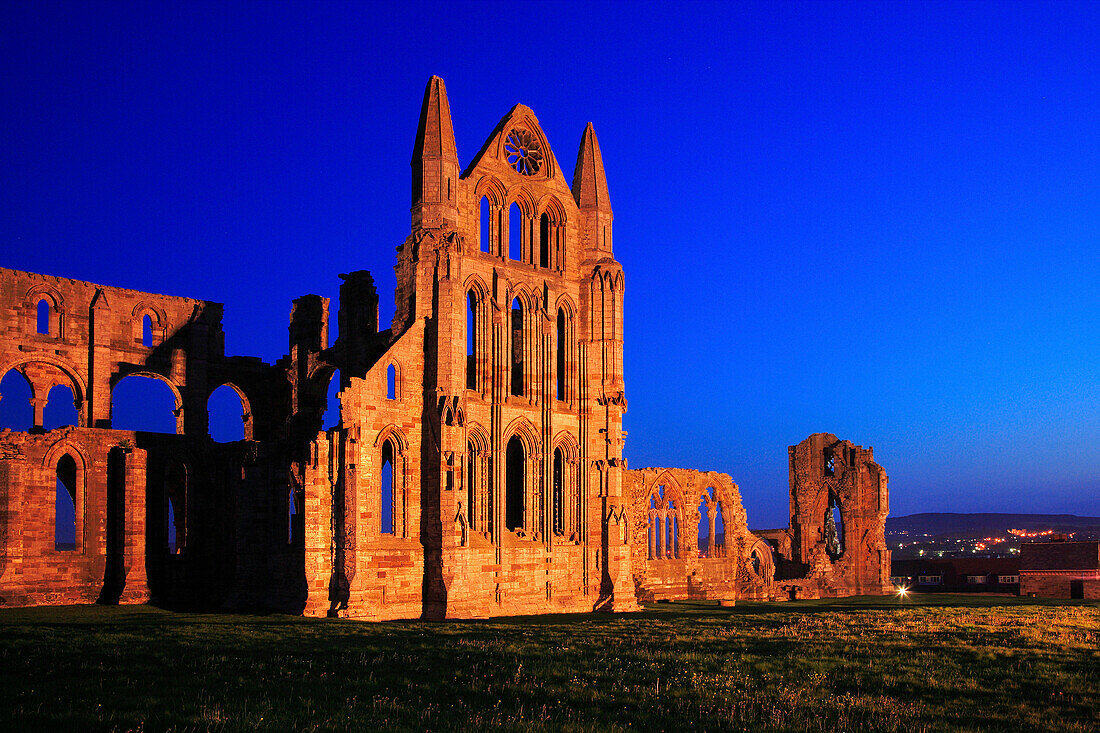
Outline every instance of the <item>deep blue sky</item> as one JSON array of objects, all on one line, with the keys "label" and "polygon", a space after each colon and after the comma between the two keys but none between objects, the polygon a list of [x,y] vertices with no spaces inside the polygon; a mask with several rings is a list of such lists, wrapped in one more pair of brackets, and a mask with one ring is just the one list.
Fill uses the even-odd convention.
[{"label": "deep blue sky", "polygon": [[517,101],[534,108],[564,169],[571,171],[584,123],[592,121],[599,136],[616,217],[616,254],[626,269],[627,458],[632,466],[668,465],[725,471],[740,484],[752,527],[787,524],[787,446],[819,430],[871,446],[890,476],[893,514],[930,511],[1100,512],[1100,4],[788,3],[652,6],[581,4],[63,4],[6,2],[0,16],[0,266],[224,302],[228,352],[275,359],[284,353],[290,300],[309,291],[336,297],[339,272],[369,268],[383,292],[383,320],[392,316],[393,250],[409,232],[409,162],[423,88],[430,73],[446,80],[462,165],[468,163],[501,116]]}]

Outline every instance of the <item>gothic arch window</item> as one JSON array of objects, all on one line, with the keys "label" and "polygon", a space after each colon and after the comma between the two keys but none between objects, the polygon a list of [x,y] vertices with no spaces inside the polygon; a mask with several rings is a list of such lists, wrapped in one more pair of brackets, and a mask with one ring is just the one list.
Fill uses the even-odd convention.
[{"label": "gothic arch window", "polygon": [[25,305],[30,311],[30,319],[36,333],[40,335],[61,339],[63,322],[62,301],[60,294],[48,286],[39,286],[32,289],[26,297]]},{"label": "gothic arch window", "polygon": [[481,465],[480,452],[473,440],[467,442],[466,463],[466,519],[468,528],[472,531],[486,531],[487,523],[484,516],[487,502],[487,493],[482,490],[484,472]]},{"label": "gothic arch window", "polygon": [[79,424],[79,418],[76,400],[71,387],[64,384],[57,384],[50,389],[43,414],[43,428],[49,430],[70,425],[74,426]]},{"label": "gothic arch window", "polygon": [[709,486],[701,493],[699,506],[700,518],[698,534],[700,555],[709,558],[725,556],[725,545],[724,522],[722,511],[722,503],[713,486]]},{"label": "gothic arch window", "polygon": [[716,556],[726,556],[725,532],[723,510],[721,501],[715,500],[715,514],[713,537]]},{"label": "gothic arch window", "polygon": [[674,501],[668,501],[665,527],[667,535],[666,540],[666,556],[670,558],[679,557],[679,532],[677,506]]},{"label": "gothic arch window", "polygon": [[565,506],[566,497],[565,492],[565,462],[561,447],[555,449],[553,454],[552,479],[552,527],[554,534],[560,536],[565,534],[566,527]]},{"label": "gothic arch window", "polygon": [[486,253],[491,253],[492,210],[493,209],[487,196],[482,196],[480,200],[480,206],[479,231],[480,239],[479,243],[481,252]]},{"label": "gothic arch window", "polygon": [[36,333],[43,335],[50,335],[51,308],[50,303],[45,297],[38,301],[36,308]]},{"label": "gothic arch window", "polygon": [[552,513],[555,520],[554,533],[570,541],[579,541],[581,531],[580,520],[581,515],[579,462],[578,461],[578,446],[575,436],[569,432],[560,437],[553,453],[552,468],[553,491],[555,495]]},{"label": "gothic arch window", "polygon": [[397,505],[397,496],[394,478],[395,451],[392,440],[388,439],[383,442],[381,451],[380,484],[380,516],[381,520],[380,533],[392,535],[396,534],[397,524],[395,520]]},{"label": "gothic arch window", "polygon": [[55,537],[54,548],[59,551],[75,551],[80,549],[77,518],[78,508],[81,503],[78,499],[78,472],[76,461],[69,453],[64,453],[56,463]]},{"label": "gothic arch window", "polygon": [[836,560],[845,552],[845,537],[843,520],[839,501],[834,493],[830,491],[828,505],[826,509],[824,520],[824,536],[827,553],[831,559]]},{"label": "gothic arch window", "polygon": [[466,501],[467,525],[471,531],[477,531],[478,521],[479,500],[478,491],[478,455],[479,451],[473,441],[468,441],[466,455]]},{"label": "gothic arch window", "polygon": [[524,248],[523,236],[524,218],[520,207],[518,203],[514,202],[508,207],[508,230],[509,234],[508,247],[508,255],[509,259],[520,262],[524,261],[523,252]]},{"label": "gothic arch window", "polygon": [[507,443],[506,454],[505,520],[505,527],[511,531],[521,530],[525,528],[526,468],[527,452],[520,436],[514,434]]},{"label": "gothic arch window", "polygon": [[409,530],[408,508],[409,502],[407,480],[407,440],[394,425],[390,425],[382,431],[374,443],[374,464],[376,472],[373,477],[377,482],[372,490],[373,495],[378,497],[378,511],[374,526],[380,534],[407,538]]},{"label": "gothic arch window", "polygon": [[0,429],[7,429],[15,431],[29,431],[34,425],[34,409],[31,402],[34,395],[31,383],[18,369],[12,369],[7,371],[0,379]]},{"label": "gothic arch window", "polygon": [[706,495],[702,496],[698,508],[700,516],[698,528],[698,541],[700,557],[712,557],[711,544],[713,537],[710,527],[710,518],[712,514]]},{"label": "gothic arch window", "polygon": [[665,482],[668,478],[664,476],[650,492],[649,505],[649,559],[668,559],[680,557],[680,528],[682,516],[682,509],[678,500],[679,490],[669,489]]},{"label": "gothic arch window", "polygon": [[551,249],[552,245],[551,240],[551,223],[548,214],[544,212],[540,217],[539,256],[539,266],[543,268],[549,268],[551,265]]},{"label": "gothic arch window", "polygon": [[555,197],[551,196],[541,206],[542,211],[537,220],[538,263],[540,267],[553,269],[559,272],[564,272],[565,254],[565,226],[566,218],[564,209]]},{"label": "gothic arch window", "polygon": [[296,545],[302,545],[304,538],[305,516],[304,512],[305,494],[304,488],[295,475],[291,475],[287,493],[287,544]]},{"label": "gothic arch window", "polygon": [[558,308],[555,326],[555,398],[559,401],[569,401],[575,396],[576,384],[575,363],[574,358],[575,346],[574,322],[572,311],[564,305]]},{"label": "gothic arch window", "polygon": [[166,470],[164,484],[164,503],[163,526],[166,551],[170,554],[179,554],[187,543],[187,512],[188,508],[187,493],[188,478],[186,468],[181,462],[173,461]]},{"label": "gothic arch window", "polygon": [[510,312],[511,351],[510,366],[510,393],[514,396],[524,396],[525,351],[526,345],[524,321],[525,317],[524,306],[517,296],[512,301]]},{"label": "gothic arch window", "polygon": [[658,507],[658,496],[651,495],[649,499],[648,516],[649,514],[648,531],[648,556],[650,560],[657,559],[660,545],[661,523]]},{"label": "gothic arch window", "polygon": [[333,371],[327,385],[325,400],[321,407],[322,415],[322,428],[327,431],[339,426],[341,419],[341,374],[339,369]]},{"label": "gothic arch window", "polygon": [[141,372],[124,377],[112,388],[111,427],[117,430],[129,430],[183,434],[183,401],[178,389],[165,376],[150,372]]},{"label": "gothic arch window", "polygon": [[72,366],[62,359],[39,352],[27,361],[10,361],[7,368],[0,366],[0,393],[4,397],[0,402],[0,427],[20,431],[35,429],[47,430],[68,425],[83,425],[86,418],[84,395],[86,391],[83,382]]},{"label": "gothic arch window", "polygon": [[134,343],[145,348],[152,348],[160,345],[166,338],[166,330],[165,316],[161,310],[148,302],[141,302],[132,310],[131,335]]},{"label": "gothic arch window", "polygon": [[478,532],[491,537],[492,533],[493,502],[494,498],[490,489],[489,452],[488,434],[479,424],[469,424],[467,428],[467,443],[465,471],[467,524],[471,532]]},{"label": "gothic arch window", "polygon": [[466,388],[472,390],[478,390],[478,361],[477,357],[480,338],[478,323],[478,299],[475,291],[471,290],[467,292],[466,325]]},{"label": "gothic arch window", "polygon": [[208,433],[215,442],[224,443],[252,439],[252,418],[250,408],[244,392],[233,384],[225,383],[213,391],[207,401],[208,423]]},{"label": "gothic arch window", "polygon": [[390,363],[386,369],[386,398],[389,400],[396,400],[398,392],[397,385],[397,369],[394,363]]}]

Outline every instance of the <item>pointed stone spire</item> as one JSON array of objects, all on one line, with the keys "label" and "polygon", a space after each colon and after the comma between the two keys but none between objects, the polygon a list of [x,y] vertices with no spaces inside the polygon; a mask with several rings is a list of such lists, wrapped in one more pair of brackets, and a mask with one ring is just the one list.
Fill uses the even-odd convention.
[{"label": "pointed stone spire", "polygon": [[429,80],[425,91],[412,160],[412,227],[425,226],[436,227],[454,223],[457,217],[457,188],[459,176],[459,167],[448,100],[443,79],[433,75]]},{"label": "pointed stone spire", "polygon": [[579,208],[583,211],[597,211],[611,213],[608,190],[601,152],[592,124],[588,122],[583,133],[573,179],[572,190],[573,196]]},{"label": "pointed stone spire", "polygon": [[425,90],[412,161],[414,166],[421,161],[443,158],[451,158],[457,160],[457,155],[450,110],[444,82],[440,77],[432,75],[429,80]]}]

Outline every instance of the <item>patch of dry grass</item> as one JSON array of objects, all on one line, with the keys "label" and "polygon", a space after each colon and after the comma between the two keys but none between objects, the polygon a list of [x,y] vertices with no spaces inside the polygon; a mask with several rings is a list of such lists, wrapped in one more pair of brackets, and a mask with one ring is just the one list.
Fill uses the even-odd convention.
[{"label": "patch of dry grass", "polygon": [[700,603],[661,604],[634,616],[567,616],[470,622],[377,624],[270,616],[175,614],[148,607],[81,607],[0,611],[0,714],[21,729],[181,730],[623,730],[942,731],[978,729],[1088,731],[1100,729],[1100,603],[1040,604],[1018,599],[976,599],[936,596],[901,606],[888,599],[741,605],[731,609]]}]

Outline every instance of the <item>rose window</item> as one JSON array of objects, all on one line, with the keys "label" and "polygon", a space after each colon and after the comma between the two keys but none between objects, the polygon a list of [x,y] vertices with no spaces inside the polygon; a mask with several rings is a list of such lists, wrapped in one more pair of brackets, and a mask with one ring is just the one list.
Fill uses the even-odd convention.
[{"label": "rose window", "polygon": [[542,164],[543,156],[540,143],[536,136],[527,131],[519,129],[513,129],[509,134],[505,144],[505,148],[509,165],[522,175],[532,175],[538,172]]}]

